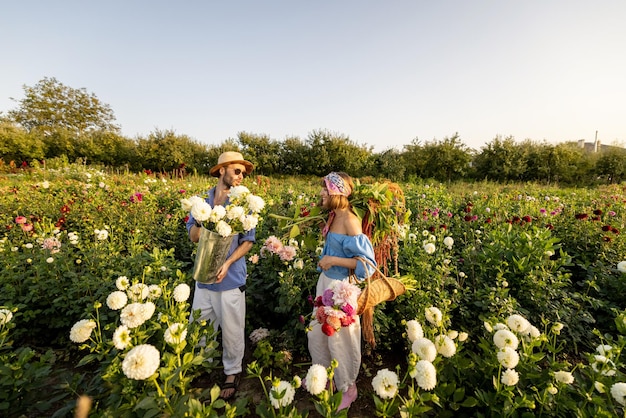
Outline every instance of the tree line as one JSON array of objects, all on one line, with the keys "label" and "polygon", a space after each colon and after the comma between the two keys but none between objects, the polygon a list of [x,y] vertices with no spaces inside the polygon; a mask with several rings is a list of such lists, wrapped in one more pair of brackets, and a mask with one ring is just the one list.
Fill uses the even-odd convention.
[{"label": "tree line", "polygon": [[0,116],[0,165],[14,169],[40,164],[44,161],[75,162],[129,170],[184,174],[188,173],[206,174],[223,150],[239,150],[256,165],[255,174],[268,176],[285,175],[306,175],[321,176],[333,170],[345,171],[356,177],[370,176],[398,181],[405,181],[420,178],[448,182],[460,180],[488,180],[502,182],[533,181],[566,184],[589,184],[623,181],[626,177],[626,149],[615,146],[603,146],[596,152],[590,152],[575,141],[555,145],[531,140],[517,141],[512,137],[497,136],[478,150],[470,149],[457,134],[442,139],[422,142],[416,138],[401,150],[391,149],[375,153],[372,147],[358,144],[345,135],[322,130],[311,131],[305,139],[292,136],[279,141],[266,135],[243,132],[218,144],[204,144],[172,130],[156,130],[145,136],[129,138],[121,134],[112,109],[86,90],[68,87],[53,78],[45,78],[34,86],[24,86],[24,98],[17,100],[17,107]]}]

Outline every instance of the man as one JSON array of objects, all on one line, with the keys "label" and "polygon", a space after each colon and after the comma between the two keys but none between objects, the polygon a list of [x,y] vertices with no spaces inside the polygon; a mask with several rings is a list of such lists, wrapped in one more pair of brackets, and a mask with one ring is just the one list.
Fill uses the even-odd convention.
[{"label": "man", "polygon": [[[196,282],[192,308],[192,312],[200,308],[200,318],[189,318],[212,322],[215,329],[221,328],[223,353],[222,360],[226,377],[220,396],[225,399],[233,398],[240,380],[245,346],[245,288],[247,273],[245,256],[255,243],[255,228],[245,233],[241,233],[234,239],[225,262],[218,271],[215,283],[207,284]],[[252,163],[245,160],[239,152],[224,152],[219,156],[217,164],[210,169],[210,175],[218,178],[218,184],[209,191],[206,200],[212,207],[218,205],[227,206],[228,196],[231,187],[240,185],[245,175],[250,174],[254,167]],[[198,242],[202,226],[190,215],[186,225],[191,242]]]}]

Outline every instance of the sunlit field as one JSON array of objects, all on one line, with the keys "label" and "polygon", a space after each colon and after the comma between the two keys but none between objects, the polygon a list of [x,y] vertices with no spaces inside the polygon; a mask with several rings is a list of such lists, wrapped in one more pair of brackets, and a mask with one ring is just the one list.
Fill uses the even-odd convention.
[{"label": "sunlit field", "polygon": [[[343,416],[335,411],[341,396],[322,384],[333,370],[315,370],[307,353],[306,332],[318,275],[316,265],[321,239],[318,218],[313,217],[318,199],[319,179],[248,177],[243,184],[265,202],[252,251],[248,255],[247,324],[249,360],[244,369],[259,396],[238,395],[233,402],[219,399],[219,380],[209,387],[195,385],[197,379],[220,368],[220,347],[209,324],[188,323],[194,286],[192,275],[196,247],[187,237],[181,200],[203,193],[214,185],[215,178],[110,172],[74,164],[57,170],[36,169],[0,175],[0,375],[0,416],[73,416],[77,399],[84,394],[91,400],[90,416],[116,417],[189,416]],[[375,313],[375,347],[365,345],[358,397],[371,416],[584,416],[623,416],[626,397],[623,348],[626,344],[626,239],[626,186],[614,185],[589,189],[548,187],[533,184],[457,183],[447,185],[423,181],[399,185],[408,219],[391,221],[394,242],[388,243],[385,270],[407,284],[406,294],[378,306]],[[309,399],[311,410],[298,409],[297,400]],[[381,180],[359,179],[362,184],[386,184]],[[198,342],[208,336],[206,347]]]}]

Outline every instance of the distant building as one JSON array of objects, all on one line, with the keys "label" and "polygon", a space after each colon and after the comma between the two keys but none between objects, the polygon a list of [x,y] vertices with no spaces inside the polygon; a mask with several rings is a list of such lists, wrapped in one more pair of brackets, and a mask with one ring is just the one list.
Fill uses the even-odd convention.
[{"label": "distant building", "polygon": [[591,153],[603,152],[617,149],[621,150],[626,151],[623,147],[612,145],[608,145],[602,144],[598,138],[593,142],[587,142],[583,139],[580,140],[578,140],[578,146],[586,151],[586,152]]}]

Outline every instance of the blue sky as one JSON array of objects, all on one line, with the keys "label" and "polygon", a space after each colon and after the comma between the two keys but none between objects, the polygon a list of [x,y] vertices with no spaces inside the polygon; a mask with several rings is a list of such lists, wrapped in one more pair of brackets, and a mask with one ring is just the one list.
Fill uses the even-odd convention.
[{"label": "blue sky", "polygon": [[593,140],[596,132],[604,144],[626,143],[626,1],[494,1],[393,1],[346,0],[324,1],[139,1],[20,1],[7,2],[0,9],[0,38],[3,42],[0,72],[0,111],[12,110],[23,95],[23,85],[33,86],[44,77],[53,77],[69,87],[84,88],[112,107],[123,134],[129,137],[144,136],[157,129],[170,129],[203,143],[218,144],[243,132],[269,135],[274,141],[296,136],[304,140],[315,129],[343,135],[376,151],[402,147],[417,139],[422,143],[458,134],[465,145],[478,150],[498,135],[554,143],[580,139]]}]

